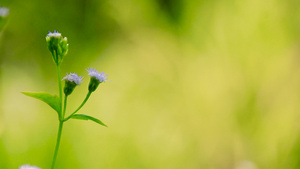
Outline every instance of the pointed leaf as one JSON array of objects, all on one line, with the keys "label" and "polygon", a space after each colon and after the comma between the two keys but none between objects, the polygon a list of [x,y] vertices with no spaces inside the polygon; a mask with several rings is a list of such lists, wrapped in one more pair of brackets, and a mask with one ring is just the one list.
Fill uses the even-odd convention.
[{"label": "pointed leaf", "polygon": [[98,119],[91,116],[90,116],[83,114],[76,114],[71,117],[71,118],[75,119],[86,120],[91,120],[97,123],[106,127],[108,126],[106,125]]},{"label": "pointed leaf", "polygon": [[23,94],[40,100],[46,103],[54,109],[58,114],[59,115],[61,111],[61,107],[60,98],[58,96],[49,94],[50,93],[40,93],[26,92],[22,92]]}]

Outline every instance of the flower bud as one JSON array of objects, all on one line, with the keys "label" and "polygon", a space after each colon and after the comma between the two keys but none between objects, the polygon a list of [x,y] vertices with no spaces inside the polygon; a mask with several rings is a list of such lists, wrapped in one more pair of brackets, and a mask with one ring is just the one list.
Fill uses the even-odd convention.
[{"label": "flower bud", "polygon": [[48,33],[46,37],[46,40],[48,48],[52,54],[54,62],[58,65],[61,63],[64,57],[67,53],[68,51],[68,47],[67,38],[65,37],[63,38],[60,32],[54,31],[53,33],[51,32]]},{"label": "flower bud", "polygon": [[61,51],[60,55],[65,56],[67,54],[68,50],[68,45],[69,45],[67,41],[67,37],[64,37],[61,41]]},{"label": "flower bud", "polygon": [[82,79],[82,77],[77,75],[76,73],[69,73],[71,74],[67,74],[62,80],[65,80],[65,83],[64,92],[66,96],[70,95],[72,93],[76,86],[81,84],[82,82],[83,77]]},{"label": "flower bud", "polygon": [[89,89],[89,92],[94,92],[96,90],[100,83],[107,81],[107,74],[106,76],[104,72],[99,73],[96,69],[90,68],[89,67],[87,71],[90,72],[87,74],[91,76],[88,89]]}]

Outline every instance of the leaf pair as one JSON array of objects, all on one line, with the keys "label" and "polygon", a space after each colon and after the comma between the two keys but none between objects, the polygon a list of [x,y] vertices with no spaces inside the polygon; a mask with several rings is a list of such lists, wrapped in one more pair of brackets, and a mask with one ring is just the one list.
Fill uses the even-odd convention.
[{"label": "leaf pair", "polygon": [[[26,92],[22,92],[24,95],[32,97],[40,100],[46,103],[56,111],[58,115],[58,117],[60,117],[61,109],[62,109],[61,106],[60,98],[58,96],[49,94],[50,93],[40,93]],[[105,124],[98,119],[91,116],[90,116],[83,114],[76,114],[71,117],[71,118],[75,119],[84,120],[91,120],[97,123],[106,127],[108,127]]]}]

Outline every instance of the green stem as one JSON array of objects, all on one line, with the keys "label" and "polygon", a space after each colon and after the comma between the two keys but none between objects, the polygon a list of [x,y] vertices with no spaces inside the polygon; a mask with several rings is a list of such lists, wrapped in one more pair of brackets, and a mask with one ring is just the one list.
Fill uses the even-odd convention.
[{"label": "green stem", "polygon": [[52,165],[51,169],[54,169],[57,155],[60,143],[61,136],[63,127],[63,123],[65,122],[61,121],[60,120],[58,131],[56,146],[53,158]]},{"label": "green stem", "polygon": [[64,103],[64,107],[62,117],[63,120],[65,116],[67,102],[67,97],[69,96],[65,95]]},{"label": "green stem", "polygon": [[[57,156],[59,148],[61,137],[63,126],[64,121],[63,120],[64,118],[63,113],[65,112],[66,106],[67,97],[65,97],[65,99],[64,110],[61,109],[60,113],[59,121],[59,125],[57,139],[55,150],[52,163],[51,169],[54,169]],[[59,91],[60,103],[60,107],[62,108],[63,101],[61,100],[63,100],[62,95],[62,89],[60,73],[60,65],[56,63],[57,73],[58,79]]]},{"label": "green stem", "polygon": [[82,103],[73,113],[63,120],[64,122],[70,119],[74,114],[80,110],[89,98],[91,94],[91,92],[88,92],[88,93],[86,97]]},{"label": "green stem", "polygon": [[[58,64],[57,66],[57,71],[58,79],[59,91],[59,95],[61,103],[60,107],[62,108],[62,100],[63,102],[62,93],[62,88],[61,81],[60,72],[60,68]],[[60,119],[61,121],[64,117],[62,115],[62,110],[61,113]]]}]

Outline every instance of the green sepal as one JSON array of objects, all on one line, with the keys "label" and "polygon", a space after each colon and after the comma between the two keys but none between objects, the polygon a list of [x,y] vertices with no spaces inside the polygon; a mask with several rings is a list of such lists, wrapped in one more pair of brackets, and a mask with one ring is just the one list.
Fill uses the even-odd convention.
[{"label": "green sepal", "polygon": [[89,88],[89,92],[94,92],[96,90],[100,83],[100,81],[94,77],[91,77],[90,80],[88,90]]},{"label": "green sepal", "polygon": [[27,96],[29,96],[40,100],[46,103],[51,107],[57,112],[59,117],[60,117],[61,109],[61,105],[60,98],[58,96],[49,94],[50,93],[41,93],[25,92],[20,92]]},{"label": "green sepal", "polygon": [[106,127],[108,126],[106,125],[101,121],[98,119],[91,116],[90,116],[83,114],[76,114],[70,117],[74,119],[87,120],[91,120],[97,123]]},{"label": "green sepal", "polygon": [[73,91],[74,89],[77,85],[75,82],[71,81],[65,80],[65,83],[64,92],[66,96],[70,95]]}]

